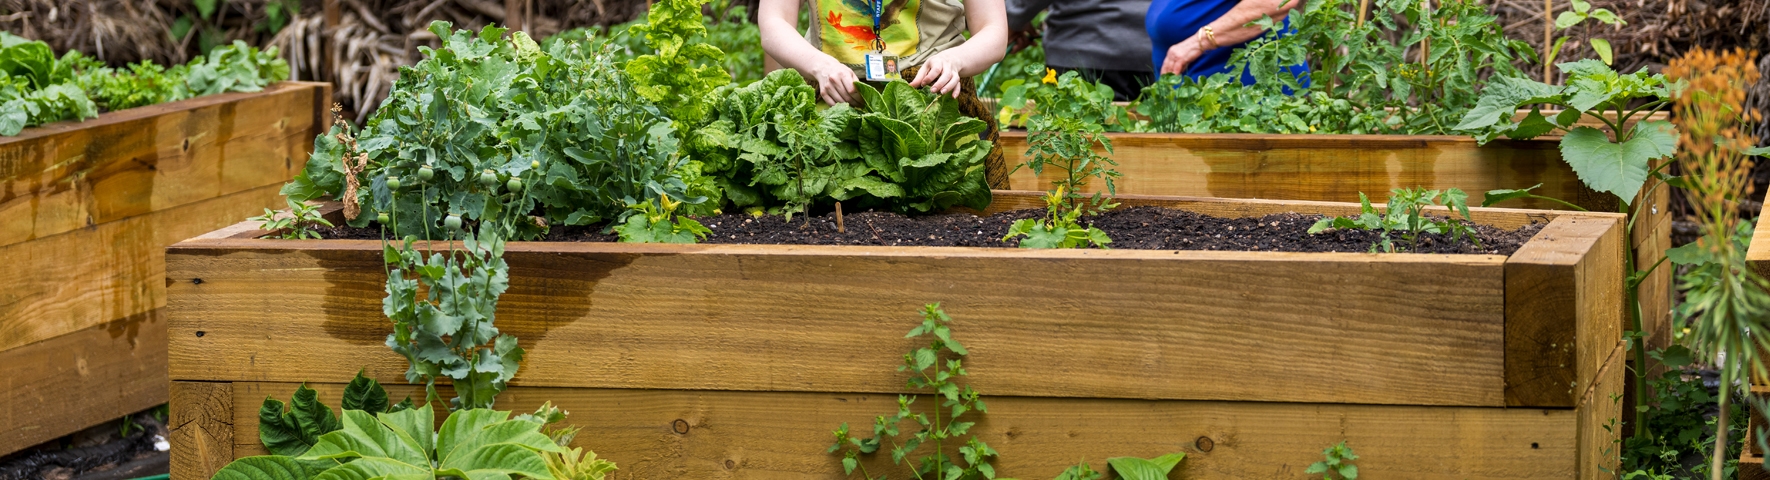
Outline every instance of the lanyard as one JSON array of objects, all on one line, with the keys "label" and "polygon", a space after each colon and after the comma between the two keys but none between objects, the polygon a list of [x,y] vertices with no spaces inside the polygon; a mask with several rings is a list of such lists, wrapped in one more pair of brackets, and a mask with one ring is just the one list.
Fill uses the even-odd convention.
[{"label": "lanyard", "polygon": [[886,50],[886,45],[882,37],[882,16],[885,4],[889,0],[868,0],[871,12],[873,22],[874,44],[875,49],[882,53]]}]

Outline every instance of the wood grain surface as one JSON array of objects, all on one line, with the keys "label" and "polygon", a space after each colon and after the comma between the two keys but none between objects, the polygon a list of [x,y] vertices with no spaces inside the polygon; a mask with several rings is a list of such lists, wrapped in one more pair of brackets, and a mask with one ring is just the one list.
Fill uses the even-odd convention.
[{"label": "wood grain surface", "polygon": [[[1576,460],[1575,411],[1563,409],[1369,406],[1246,402],[1028,398],[985,397],[990,410],[971,431],[1001,454],[996,466],[1000,477],[1048,478],[1084,459],[1103,471],[1106,458],[1120,456],[1150,457],[1179,451],[1188,454],[1175,476],[1188,479],[1319,478],[1302,473],[1310,463],[1321,460],[1321,450],[1344,440],[1358,452],[1361,479],[1541,479],[1598,478]],[[894,395],[799,392],[752,392],[516,387],[500,395],[497,409],[525,412],[549,401],[571,413],[566,423],[584,428],[573,443],[617,462],[621,479],[842,479],[839,455],[824,453],[833,440],[830,432],[843,423],[870,436],[872,417],[896,411]],[[287,400],[297,383],[234,383],[233,439],[236,456],[263,453],[256,434],[258,407],[266,396]],[[882,453],[864,463],[872,474],[908,479],[907,470],[892,466],[888,454]],[[309,383],[327,404],[337,406],[343,385]],[[883,376],[894,376],[895,355],[861,360]],[[396,399],[421,390],[421,386],[387,385]]]},{"label": "wood grain surface", "polygon": [[[169,441],[174,447],[170,453],[171,458],[170,473],[173,479],[206,479],[234,459],[235,427],[235,403],[232,383],[170,381],[169,422]],[[250,407],[255,416],[259,404],[253,403]],[[257,436],[255,427],[250,438],[255,440]]]},{"label": "wood grain surface", "polygon": [[0,404],[18,407],[0,419],[0,453],[6,453],[166,402],[165,324],[158,310],[165,305],[164,248],[178,241],[226,226],[284,203],[276,190],[303,167],[313,139],[327,123],[330,84],[283,81],[260,92],[217,95],[109,113],[85,122],[61,122],[25,130],[15,137],[0,137],[0,279],[0,357],[21,361],[0,361],[0,377],[43,387],[0,394]]}]

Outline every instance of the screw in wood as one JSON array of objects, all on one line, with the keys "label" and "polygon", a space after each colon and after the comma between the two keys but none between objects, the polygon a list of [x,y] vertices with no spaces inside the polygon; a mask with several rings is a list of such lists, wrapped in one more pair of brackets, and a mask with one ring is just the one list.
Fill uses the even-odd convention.
[{"label": "screw in wood", "polygon": [[672,425],[673,431],[678,434],[686,434],[689,430],[689,423],[682,419],[676,419]]},{"label": "screw in wood", "polygon": [[1214,448],[1214,441],[1208,437],[1202,436],[1195,441],[1195,447],[1202,452],[1211,452]]}]

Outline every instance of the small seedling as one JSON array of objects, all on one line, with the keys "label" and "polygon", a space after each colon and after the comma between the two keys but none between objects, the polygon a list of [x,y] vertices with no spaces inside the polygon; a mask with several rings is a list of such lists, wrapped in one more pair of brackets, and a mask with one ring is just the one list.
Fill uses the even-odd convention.
[{"label": "small seedling", "polygon": [[656,201],[646,201],[629,207],[638,212],[629,216],[624,223],[612,229],[620,236],[620,242],[635,243],[696,243],[712,232],[694,219],[684,216],[678,216],[674,213],[681,204],[665,196]]},{"label": "small seedling", "polygon": [[[1332,217],[1321,219],[1311,226],[1307,233],[1316,234],[1333,229],[1356,229],[1381,232],[1379,238],[1370,248],[1370,252],[1397,252],[1398,247],[1392,236],[1398,236],[1408,250],[1417,249],[1420,233],[1448,234],[1453,240],[1460,237],[1468,239],[1479,249],[1480,241],[1473,226],[1463,221],[1473,222],[1466,203],[1468,194],[1454,188],[1442,191],[1415,188],[1393,190],[1385,212],[1380,212],[1374,208],[1365,194],[1360,192],[1361,214],[1356,217]],[[1461,221],[1454,218],[1440,220],[1423,213],[1427,207],[1439,205],[1447,207],[1461,216]]]},{"label": "small seedling", "polygon": [[1323,480],[1335,480],[1336,476],[1342,480],[1356,480],[1358,476],[1358,468],[1350,462],[1359,458],[1344,440],[1337,445],[1323,450],[1324,461],[1314,463],[1306,469],[1304,473],[1315,474],[1323,474]]},{"label": "small seedling", "polygon": [[277,238],[284,239],[319,239],[320,235],[316,228],[317,224],[332,227],[332,223],[325,219],[318,212],[319,206],[295,201],[291,199],[285,199],[289,209],[289,215],[282,215],[278,212],[267,208],[264,215],[249,218],[248,221],[256,221],[261,223],[261,230],[276,232]]},{"label": "small seedling", "polygon": [[[1065,187],[1059,187],[1044,197],[1047,204],[1048,217],[1043,219],[1021,219],[1012,224],[1007,235],[1002,238],[1004,242],[1019,237],[1026,237],[1019,242],[1020,248],[1082,248],[1090,246],[1105,248],[1113,241],[1101,230],[1091,226],[1084,227],[1077,221],[1084,212],[1083,208],[1068,208],[1071,199],[1065,197]],[[1107,204],[1104,208],[1111,208],[1117,204]]]}]

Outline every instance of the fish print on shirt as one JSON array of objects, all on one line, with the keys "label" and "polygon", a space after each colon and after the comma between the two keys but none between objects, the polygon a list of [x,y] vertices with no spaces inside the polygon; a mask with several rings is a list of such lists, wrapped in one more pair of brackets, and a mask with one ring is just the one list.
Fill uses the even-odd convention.
[{"label": "fish print on shirt", "polygon": [[818,0],[821,11],[826,12],[823,20],[826,28],[821,29],[821,41],[824,51],[843,63],[853,65],[862,64],[864,54],[873,52],[876,38],[882,37],[886,45],[886,54],[905,58],[916,53],[919,34],[916,22],[921,0],[886,0],[886,5],[882,16],[879,35],[875,36],[869,0]]}]

